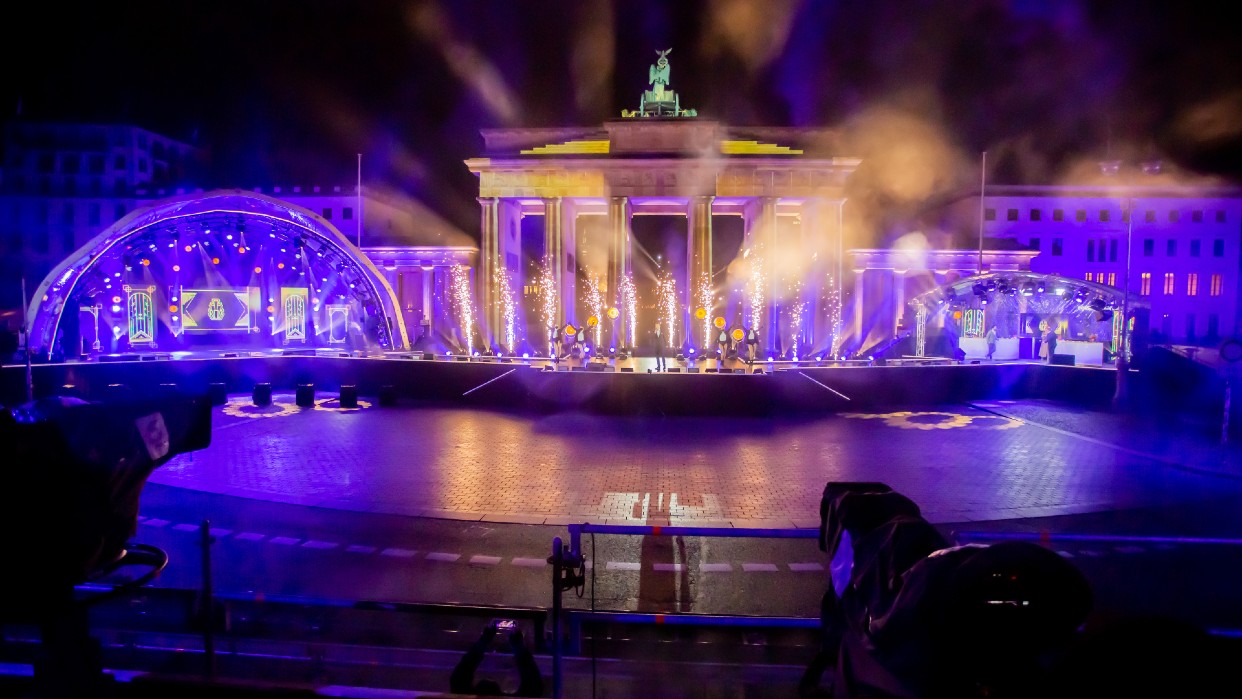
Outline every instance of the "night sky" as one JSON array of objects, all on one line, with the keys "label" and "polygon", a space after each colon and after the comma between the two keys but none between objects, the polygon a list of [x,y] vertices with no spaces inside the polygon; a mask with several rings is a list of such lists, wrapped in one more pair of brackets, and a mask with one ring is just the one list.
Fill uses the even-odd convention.
[{"label": "night sky", "polygon": [[[468,232],[477,230],[476,182],[460,161],[481,153],[480,127],[594,125],[635,107],[657,49],[671,48],[672,87],[703,116],[734,124],[839,127],[844,135],[839,154],[865,158],[854,186],[867,188],[866,198],[906,213],[955,196],[978,181],[979,152],[989,151],[989,180],[1049,184],[1071,180],[1087,164],[1107,158],[1137,163],[1159,157],[1172,171],[1242,182],[1242,46],[1233,23],[1197,3],[960,0],[680,1],[631,0],[402,2],[326,0],[31,4],[5,22],[5,69],[0,81],[0,118],[134,123],[209,147],[213,161],[201,187],[352,183],[357,152],[363,153],[365,181],[407,191]],[[928,171],[913,187],[906,177]]]}]

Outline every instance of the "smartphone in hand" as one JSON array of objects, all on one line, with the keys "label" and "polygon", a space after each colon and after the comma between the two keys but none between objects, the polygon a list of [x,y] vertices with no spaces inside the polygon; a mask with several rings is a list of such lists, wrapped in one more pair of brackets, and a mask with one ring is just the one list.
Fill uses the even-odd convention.
[{"label": "smartphone in hand", "polygon": [[511,632],[517,628],[517,624],[516,620],[502,619],[493,620],[493,624],[497,631],[502,632]]}]

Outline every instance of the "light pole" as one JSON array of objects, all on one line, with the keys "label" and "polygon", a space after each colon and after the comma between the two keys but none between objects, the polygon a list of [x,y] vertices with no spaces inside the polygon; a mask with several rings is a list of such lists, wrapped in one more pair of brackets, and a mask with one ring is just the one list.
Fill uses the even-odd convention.
[{"label": "light pole", "polygon": [[1126,261],[1125,266],[1123,292],[1121,334],[1116,361],[1117,378],[1113,404],[1116,409],[1126,407],[1129,398],[1128,391],[1129,368],[1128,355],[1130,349],[1129,340],[1129,307],[1131,275],[1133,226],[1135,210],[1132,192],[1127,185],[1125,201],[1125,212],[1127,227]]}]

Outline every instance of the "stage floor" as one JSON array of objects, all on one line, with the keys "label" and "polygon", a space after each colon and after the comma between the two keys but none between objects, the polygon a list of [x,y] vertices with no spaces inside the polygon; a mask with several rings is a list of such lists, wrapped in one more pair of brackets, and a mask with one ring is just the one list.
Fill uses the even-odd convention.
[{"label": "stage floor", "polygon": [[813,419],[760,419],[609,417],[568,413],[541,417],[471,409],[361,406],[359,410],[342,410],[325,395],[314,409],[297,408],[291,394],[278,394],[272,407],[254,408],[247,396],[236,396],[216,414],[213,443],[207,450],[178,457],[154,473],[151,482],[267,501],[370,513],[522,523],[611,522],[691,523],[741,527],[817,527],[820,494],[826,481],[881,480],[918,502],[932,522],[956,522],[1073,514],[1185,502],[1242,488],[1242,483],[1178,469],[1128,446],[1004,417],[1004,403],[906,412],[841,414]]}]

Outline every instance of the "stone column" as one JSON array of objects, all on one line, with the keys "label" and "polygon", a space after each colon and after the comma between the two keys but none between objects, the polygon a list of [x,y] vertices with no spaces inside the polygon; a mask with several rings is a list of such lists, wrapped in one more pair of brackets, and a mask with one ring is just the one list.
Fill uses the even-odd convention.
[{"label": "stone column", "polygon": [[865,269],[854,269],[854,297],[853,301],[854,309],[854,339],[855,347],[851,350],[850,354],[860,351],[864,342],[863,329],[864,300],[863,296],[864,288],[864,281]]},{"label": "stone column", "polygon": [[[704,337],[703,325],[709,323],[713,314],[714,300],[714,286],[712,278],[712,231],[711,206],[714,196],[694,196],[689,199],[688,214],[687,295],[690,312],[687,322],[687,341],[703,353],[711,344],[710,337]],[[707,306],[708,320],[704,321],[694,317],[694,310],[700,307],[699,289],[705,277],[711,289],[713,301],[709,301]]]},{"label": "stone column", "polygon": [[559,288],[561,293],[561,308],[562,320],[572,320],[577,324],[585,323],[587,317],[578,318],[578,298],[576,282],[578,265],[577,258],[577,239],[576,232],[577,208],[573,199],[563,199],[560,207],[561,225],[561,280]]},{"label": "stone column", "polygon": [[558,291],[554,322],[559,326],[563,326],[566,315],[562,303],[564,291],[563,284],[564,273],[563,218],[562,198],[556,197],[544,199],[544,235],[546,262],[550,265],[552,279]]},{"label": "stone column", "polygon": [[495,330],[500,327],[495,284],[497,270],[503,262],[501,257],[499,229],[498,201],[495,197],[478,198],[481,208],[480,262],[475,280],[477,297],[479,305],[478,314],[480,330],[484,346],[489,349],[495,346]]},{"label": "stone column", "polygon": [[422,327],[426,328],[430,334],[434,329],[436,323],[435,312],[433,308],[433,291],[434,267],[431,271],[426,269],[421,270],[422,280],[422,306],[423,320]]},{"label": "stone column", "polygon": [[632,247],[631,228],[632,208],[628,197],[610,197],[608,213],[610,228],[609,262],[607,284],[612,304],[618,308],[619,316],[612,326],[613,330],[612,339],[613,344],[618,347],[627,345],[628,321],[621,295],[621,281],[632,273]]},{"label": "stone column", "polygon": [[764,344],[763,351],[774,351],[776,338],[778,317],[775,296],[778,286],[775,271],[769,259],[776,243],[776,211],[777,197],[759,197],[751,200],[744,209],[745,246],[753,250],[752,255],[758,255],[764,259],[763,266],[767,282],[764,291],[764,308],[760,314],[761,321],[759,331]]}]

